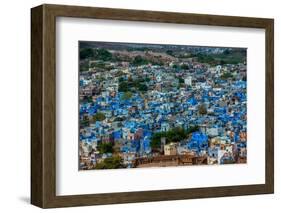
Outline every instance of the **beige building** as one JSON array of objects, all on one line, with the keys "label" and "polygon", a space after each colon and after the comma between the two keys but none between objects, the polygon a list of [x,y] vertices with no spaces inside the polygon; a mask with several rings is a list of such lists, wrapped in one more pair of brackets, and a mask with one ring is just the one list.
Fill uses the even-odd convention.
[{"label": "beige building", "polygon": [[175,143],[171,143],[164,146],[164,155],[176,155],[177,153],[177,144]]}]

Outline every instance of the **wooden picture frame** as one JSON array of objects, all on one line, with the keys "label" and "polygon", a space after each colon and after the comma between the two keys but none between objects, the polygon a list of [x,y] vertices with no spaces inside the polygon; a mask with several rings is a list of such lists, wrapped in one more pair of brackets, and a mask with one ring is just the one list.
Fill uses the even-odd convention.
[{"label": "wooden picture frame", "polygon": [[[274,23],[273,19],[256,18],[193,14],[149,11],[72,6],[54,5],[45,4],[31,9],[31,126],[31,204],[44,208],[108,204],[142,202],[214,197],[261,194],[274,193]],[[118,20],[152,22],[202,25],[256,28],[265,29],[266,39],[265,43],[266,45],[266,70],[266,115],[265,124],[266,128],[265,147],[266,158],[265,162],[265,184],[200,188],[163,190],[153,191],[142,191],[115,193],[111,193],[61,196],[56,196],[56,79],[56,17],[88,18]]]}]

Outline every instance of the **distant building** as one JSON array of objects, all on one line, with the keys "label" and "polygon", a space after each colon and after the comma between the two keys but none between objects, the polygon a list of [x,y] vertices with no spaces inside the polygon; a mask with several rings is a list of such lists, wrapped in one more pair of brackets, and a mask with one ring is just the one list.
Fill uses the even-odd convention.
[{"label": "distant building", "polygon": [[162,76],[161,75],[157,75],[156,77],[156,81],[159,82],[163,81],[162,80]]},{"label": "distant building", "polygon": [[162,132],[166,132],[169,131],[170,127],[169,123],[165,122],[164,122],[162,123],[161,124],[161,130]]},{"label": "distant building", "polygon": [[166,144],[166,138],[165,137],[161,137],[161,145],[160,152],[163,153],[164,151],[164,147]]},{"label": "distant building", "polygon": [[164,155],[176,155],[177,153],[177,144],[175,143],[171,143],[164,146]]},{"label": "distant building", "polygon": [[193,77],[189,76],[188,77],[184,79],[184,83],[189,86],[192,86],[192,78]]},{"label": "distant building", "polygon": [[218,75],[221,75],[221,71],[222,67],[221,65],[217,65],[216,67],[216,71]]},{"label": "distant building", "polygon": [[207,134],[212,137],[215,137],[219,135],[218,128],[208,128],[207,130]]}]

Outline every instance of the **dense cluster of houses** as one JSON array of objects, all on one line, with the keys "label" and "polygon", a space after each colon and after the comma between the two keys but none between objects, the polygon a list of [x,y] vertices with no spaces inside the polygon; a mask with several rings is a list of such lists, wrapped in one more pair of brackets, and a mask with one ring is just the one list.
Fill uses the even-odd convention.
[{"label": "dense cluster of houses", "polygon": [[[80,131],[79,135],[80,139],[79,146],[80,169],[111,168],[125,168],[178,165],[214,164],[245,163],[247,154],[247,133],[246,124],[247,119],[246,92],[246,65],[242,63],[235,64],[213,65],[194,61],[182,62],[172,62],[162,65],[145,64],[141,65],[133,65],[127,62],[107,62],[95,60],[88,63],[96,65],[80,73],[80,96],[79,109]],[[177,128],[186,129],[197,127],[195,131],[190,132],[185,138],[175,141],[169,141],[164,136],[160,138],[158,149],[152,146],[153,135],[157,133],[170,132]],[[114,162],[117,158],[121,162],[108,166],[102,162]]]}]

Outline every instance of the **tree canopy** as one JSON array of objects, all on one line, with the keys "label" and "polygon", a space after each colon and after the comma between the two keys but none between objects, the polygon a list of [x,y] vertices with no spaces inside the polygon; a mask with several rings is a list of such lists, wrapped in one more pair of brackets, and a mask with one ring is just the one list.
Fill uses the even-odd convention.
[{"label": "tree canopy", "polygon": [[112,54],[107,50],[103,48],[84,48],[80,49],[80,58],[81,60],[86,59],[93,59],[97,60],[108,61],[112,59]]},{"label": "tree canopy", "polygon": [[181,140],[186,139],[189,135],[189,134],[193,132],[198,131],[198,126],[193,126],[187,129],[181,128],[175,128],[170,130],[166,132],[161,132],[155,133],[152,135],[151,146],[153,149],[158,148],[160,148],[161,144],[161,138],[164,137],[166,138],[166,143],[176,142],[180,142]]},{"label": "tree canopy", "polygon": [[94,122],[98,121],[102,121],[106,119],[104,118],[106,118],[104,114],[100,112],[96,113],[94,116],[93,114],[92,121]]},{"label": "tree canopy", "polygon": [[112,153],[113,151],[113,144],[111,143],[100,143],[99,145],[98,143],[97,149],[101,154],[108,153]]},{"label": "tree canopy", "polygon": [[119,84],[118,91],[121,92],[127,92],[131,91],[131,92],[136,90],[142,92],[144,92],[148,90],[148,88],[146,84],[145,79],[140,79],[134,80],[130,79],[127,81],[118,81],[120,82]]},{"label": "tree canopy", "polygon": [[142,57],[143,56],[137,55],[132,62],[133,65],[142,65],[150,63],[149,62],[149,61]]},{"label": "tree canopy", "polygon": [[121,157],[117,156],[115,156],[108,158],[104,159],[104,161],[100,163],[97,164],[95,168],[96,169],[112,169],[123,168],[122,161]]},{"label": "tree canopy", "polygon": [[121,98],[123,100],[127,100],[131,98],[133,96],[132,92],[128,91],[124,93]]},{"label": "tree canopy", "polygon": [[199,114],[203,115],[207,114],[207,109],[205,105],[203,104],[201,105],[200,105],[198,109],[199,113]]}]

